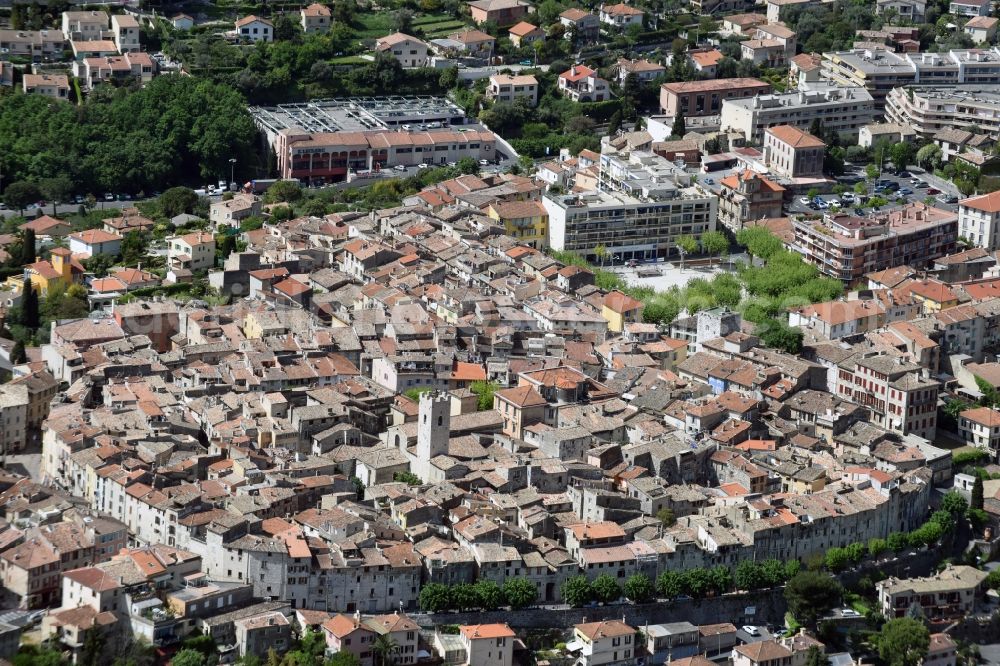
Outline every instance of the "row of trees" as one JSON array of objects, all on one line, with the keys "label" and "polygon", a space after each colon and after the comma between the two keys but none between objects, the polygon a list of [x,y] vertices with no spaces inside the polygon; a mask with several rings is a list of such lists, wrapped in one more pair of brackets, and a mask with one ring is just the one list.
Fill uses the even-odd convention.
[{"label": "row of trees", "polygon": [[419,597],[419,604],[422,609],[429,612],[441,612],[450,610],[465,611],[477,609],[492,610],[507,606],[513,609],[520,609],[534,604],[538,595],[536,587],[529,580],[522,578],[507,579],[502,586],[491,580],[480,580],[474,584],[462,583],[450,586],[439,583],[431,583],[422,588]]},{"label": "row of trees", "polygon": [[775,559],[759,562],[749,560],[743,561],[734,570],[722,565],[707,569],[699,568],[682,571],[663,571],[654,582],[644,573],[636,573],[629,577],[621,584],[612,576],[603,573],[592,581],[583,575],[569,579],[562,587],[563,602],[578,607],[592,602],[611,603],[624,597],[635,603],[642,603],[656,598],[673,599],[680,597],[702,598],[738,590],[753,591],[783,584],[799,572],[799,563],[793,560],[786,563]]}]

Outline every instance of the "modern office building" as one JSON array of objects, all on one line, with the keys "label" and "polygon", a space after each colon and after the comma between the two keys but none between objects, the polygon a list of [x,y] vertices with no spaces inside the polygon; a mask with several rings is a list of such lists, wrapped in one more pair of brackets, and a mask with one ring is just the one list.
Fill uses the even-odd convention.
[{"label": "modern office building", "polygon": [[825,133],[835,131],[846,140],[856,140],[862,127],[872,123],[877,114],[872,96],[862,87],[821,87],[816,89],[785,93],[765,94],[743,99],[727,99],[722,104],[721,125],[723,131],[740,133],[749,143],[763,143],[765,130],[772,127],[788,125],[807,132],[815,120],[820,120]]}]

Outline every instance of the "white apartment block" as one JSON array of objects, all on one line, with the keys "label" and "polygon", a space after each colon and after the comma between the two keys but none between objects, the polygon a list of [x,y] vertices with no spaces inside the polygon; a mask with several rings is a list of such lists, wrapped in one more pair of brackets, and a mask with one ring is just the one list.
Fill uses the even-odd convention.
[{"label": "white apartment block", "polygon": [[1000,85],[976,85],[918,86],[896,89],[887,94],[885,113],[889,122],[912,128],[916,133],[925,138],[933,137],[938,131],[950,128],[985,133],[995,138],[1000,137]]},{"label": "white apartment block", "polygon": [[676,240],[680,235],[691,235],[697,238],[707,231],[715,231],[718,214],[718,198],[691,183],[690,176],[667,160],[650,152],[634,151],[630,153],[601,153],[599,190],[559,196],[547,195],[541,200],[549,215],[549,244],[555,249],[575,252],[594,261],[600,261],[593,253],[595,247],[602,244],[622,261],[634,260],[650,260],[675,256],[677,251]]},{"label": "white apartment block", "polygon": [[969,198],[961,201],[959,207],[958,230],[959,236],[963,237],[976,246],[982,247],[990,251],[1000,249],[1000,192],[995,192],[988,194]]},{"label": "white apartment block", "polygon": [[873,122],[877,114],[872,96],[862,87],[845,88],[827,87],[814,90],[761,95],[740,99],[728,99],[723,101],[721,113],[721,126],[723,131],[741,133],[748,142],[763,143],[765,129],[782,125],[789,125],[807,132],[814,121],[819,119],[825,132],[835,131],[846,139],[856,140],[862,127]]},{"label": "white apartment block", "polygon": [[531,107],[536,106],[538,97],[538,81],[534,76],[526,75],[517,75],[497,74],[490,77],[487,92],[487,97],[499,102],[512,103],[519,99],[525,99]]},{"label": "white apartment block", "polygon": [[111,16],[111,26],[115,44],[121,54],[140,51],[139,37],[140,29],[138,21],[131,15],[124,14]]},{"label": "white apartment block", "polygon": [[105,38],[104,33],[109,27],[107,12],[99,10],[91,11],[70,11],[62,13],[62,31],[65,41],[90,41],[101,40]]}]

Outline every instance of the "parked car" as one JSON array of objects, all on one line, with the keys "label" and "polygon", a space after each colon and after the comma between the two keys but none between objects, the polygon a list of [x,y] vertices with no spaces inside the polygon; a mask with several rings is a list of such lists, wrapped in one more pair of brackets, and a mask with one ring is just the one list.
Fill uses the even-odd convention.
[{"label": "parked car", "polygon": [[479,160],[479,165],[482,166],[488,166],[489,164],[488,160],[482,159]]},{"label": "parked car", "polygon": [[812,203],[810,199],[807,197],[801,197],[800,199],[800,203],[807,206],[811,203]]},{"label": "parked car", "polygon": [[108,192],[104,194],[104,200],[110,202],[115,200],[115,197],[113,193]]},{"label": "parked car", "polygon": [[406,171],[407,167],[401,164],[398,164],[393,167],[394,170],[401,171]]},{"label": "parked car", "polygon": [[842,609],[841,614],[844,617],[860,617],[860,613],[852,609],[848,608]]},{"label": "parked car", "polygon": [[931,195],[931,196],[940,194],[941,192],[939,189],[935,188],[928,188],[926,194]]},{"label": "parked car", "polygon": [[909,188],[903,187],[905,188],[901,188],[898,192],[899,195],[909,195],[913,194],[913,190]]},{"label": "parked car", "polygon": [[760,632],[756,626],[748,625],[744,625],[742,628],[744,632],[751,636],[756,637],[760,637]]},{"label": "parked car", "polygon": [[421,163],[417,165],[418,169],[422,169],[421,170],[429,168],[430,164],[429,166],[427,163]]}]

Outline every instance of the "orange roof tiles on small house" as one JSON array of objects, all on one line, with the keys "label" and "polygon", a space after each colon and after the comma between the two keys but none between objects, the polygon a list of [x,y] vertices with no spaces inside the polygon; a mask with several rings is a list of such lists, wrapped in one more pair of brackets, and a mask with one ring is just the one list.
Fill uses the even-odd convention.
[{"label": "orange roof tiles on small house", "polygon": [[827,146],[824,142],[810,133],[801,130],[791,125],[782,125],[768,128],[764,132],[769,133],[782,142],[796,148],[821,148]]},{"label": "orange roof tiles on small house", "polygon": [[460,634],[469,639],[486,639],[511,638],[516,636],[515,632],[505,623],[497,623],[493,624],[467,625],[460,626]]}]

